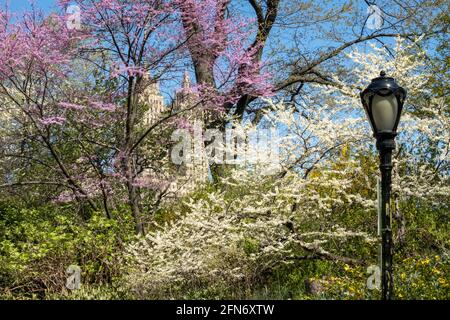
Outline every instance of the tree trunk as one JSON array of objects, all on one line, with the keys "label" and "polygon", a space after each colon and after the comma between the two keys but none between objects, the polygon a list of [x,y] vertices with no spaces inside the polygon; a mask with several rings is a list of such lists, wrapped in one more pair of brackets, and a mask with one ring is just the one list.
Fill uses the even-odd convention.
[{"label": "tree trunk", "polygon": [[135,125],[136,111],[135,105],[136,97],[136,87],[140,84],[140,79],[130,76],[128,84],[127,100],[126,104],[127,110],[127,114],[125,132],[124,147],[123,145],[124,155],[122,161],[123,170],[127,185],[128,193],[128,201],[135,224],[135,230],[138,235],[143,235],[144,231],[141,216],[137,187],[134,182],[135,166],[132,153],[132,147],[134,143],[133,138],[133,134]]}]

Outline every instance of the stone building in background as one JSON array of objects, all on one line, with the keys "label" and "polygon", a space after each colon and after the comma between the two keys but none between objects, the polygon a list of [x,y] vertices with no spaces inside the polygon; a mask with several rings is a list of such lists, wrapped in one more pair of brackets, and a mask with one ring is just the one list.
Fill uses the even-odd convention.
[{"label": "stone building in background", "polygon": [[148,107],[148,110],[144,113],[143,122],[143,126],[148,126],[156,122],[160,118],[162,114],[165,110],[164,98],[160,91],[159,82],[150,82],[148,78],[144,80],[150,83],[144,90],[140,97],[140,101]]},{"label": "stone building in background", "polygon": [[[139,100],[148,107],[143,116],[142,126],[147,127],[153,124],[161,118],[163,114],[171,109],[173,113],[185,110],[177,118],[179,121],[184,123],[189,127],[196,127],[204,131],[204,113],[201,109],[201,106],[196,106],[197,98],[195,94],[192,90],[190,79],[187,71],[183,77],[182,87],[175,92],[174,99],[171,105],[166,105],[158,82],[150,83],[144,90]],[[191,159],[180,165],[177,165],[176,172],[172,178],[168,190],[166,191],[168,195],[176,197],[182,196],[195,190],[198,186],[207,182],[208,178],[209,168],[204,146],[202,142],[196,144],[194,153],[194,135],[191,129],[187,128],[186,132],[190,134],[192,139],[191,150]],[[145,169],[142,175],[145,180],[146,176],[152,179],[158,175],[150,169]]]}]

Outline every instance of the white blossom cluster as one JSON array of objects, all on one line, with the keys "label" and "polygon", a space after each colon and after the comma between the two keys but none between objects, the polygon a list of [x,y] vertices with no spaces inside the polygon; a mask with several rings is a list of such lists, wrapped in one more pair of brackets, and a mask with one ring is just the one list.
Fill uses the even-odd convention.
[{"label": "white blossom cluster", "polygon": [[129,253],[132,260],[133,271],[130,276],[130,282],[137,293],[145,296],[150,294],[154,296],[163,293],[167,294],[171,287],[178,285],[200,285],[204,283],[218,283],[225,281],[229,284],[243,279],[248,280],[257,275],[276,258],[282,258],[289,235],[284,225],[286,220],[280,215],[267,212],[267,206],[261,206],[257,203],[247,202],[252,200],[251,196],[229,201],[220,193],[210,193],[207,200],[185,202],[188,209],[187,213],[178,217],[172,222],[160,227],[158,231],[148,234],[145,238],[129,247]]}]

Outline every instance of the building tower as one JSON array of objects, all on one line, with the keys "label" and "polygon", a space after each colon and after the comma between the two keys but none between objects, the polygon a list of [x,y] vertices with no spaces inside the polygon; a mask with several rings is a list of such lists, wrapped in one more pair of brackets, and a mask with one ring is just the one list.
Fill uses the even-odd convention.
[{"label": "building tower", "polygon": [[[201,184],[205,183],[208,179],[208,175],[209,169],[203,142],[195,140],[194,134],[190,132],[192,141],[191,148],[192,157],[178,167],[177,172],[170,186],[168,191],[172,193],[177,197],[182,196],[192,191]],[[200,106],[195,106],[198,100],[196,94],[192,91],[190,78],[188,73],[186,72],[183,77],[182,87],[175,92],[175,98],[173,102],[173,112],[177,112],[186,109],[193,109],[182,113],[178,116],[185,120],[189,125],[201,131],[204,129],[204,121],[203,112]],[[141,96],[142,101],[149,106],[143,117],[143,125],[147,126],[152,124],[160,118],[162,113],[167,109],[164,104],[164,98],[160,91],[159,82],[151,82]],[[152,176],[154,174],[149,170],[144,170],[144,175]],[[200,131],[200,137],[202,136]]]},{"label": "building tower", "polygon": [[140,98],[141,103],[145,104],[148,108],[144,115],[143,124],[147,126],[152,124],[156,122],[164,111],[164,98],[160,91],[159,82],[151,81],[148,76],[145,76],[144,81],[150,84],[144,89],[144,90]]},{"label": "building tower", "polygon": [[200,105],[198,105],[198,97],[192,89],[189,75],[186,71],[183,77],[182,88],[175,92],[174,111],[179,111],[185,109],[189,109],[180,116],[185,119],[194,130],[190,132],[192,141],[191,146],[191,157],[187,158],[185,163],[178,170],[180,175],[179,182],[182,186],[181,190],[181,194],[183,194],[193,190],[200,184],[205,183],[208,179],[209,165],[206,156],[206,152],[202,138],[205,127],[204,120],[204,113]]}]

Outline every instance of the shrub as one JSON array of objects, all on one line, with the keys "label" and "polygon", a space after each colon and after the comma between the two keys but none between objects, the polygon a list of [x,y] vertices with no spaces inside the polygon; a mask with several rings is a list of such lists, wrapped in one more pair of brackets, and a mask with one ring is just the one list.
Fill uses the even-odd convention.
[{"label": "shrub", "polygon": [[66,290],[65,286],[67,277],[66,270],[70,265],[78,265],[81,269],[82,282],[87,284],[109,283],[119,272],[118,259],[122,251],[123,245],[131,233],[127,232],[117,221],[111,220],[94,213],[88,221],[80,221],[77,217],[51,207],[45,207],[34,209],[20,209],[12,207],[2,208],[2,216],[0,222],[0,282],[4,294],[18,295],[23,298],[38,297],[43,298],[46,293],[62,292]]},{"label": "shrub", "polygon": [[241,212],[227,206],[225,200],[215,201],[201,200],[187,204],[191,209],[175,220],[166,224],[128,247],[128,264],[131,270],[127,278],[131,290],[140,298],[214,297],[219,298],[232,295],[232,291],[226,289],[250,286],[261,273],[268,268],[283,255],[285,243],[282,239],[288,237],[284,221],[281,217],[260,212],[255,219],[251,219]]}]

